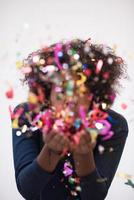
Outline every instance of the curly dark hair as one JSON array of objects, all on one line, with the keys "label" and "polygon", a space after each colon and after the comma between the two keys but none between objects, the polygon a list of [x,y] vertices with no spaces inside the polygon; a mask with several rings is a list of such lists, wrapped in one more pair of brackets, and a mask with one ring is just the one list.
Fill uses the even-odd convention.
[{"label": "curly dark hair", "polygon": [[[116,55],[115,51],[110,47],[103,44],[93,44],[90,39],[85,41],[80,39],[74,39],[70,41],[62,41],[41,49],[37,51],[30,54],[27,59],[24,60],[23,68],[30,67],[29,72],[24,73],[23,83],[27,83],[29,87],[29,91],[30,91],[37,95],[38,94],[37,87],[40,87],[44,93],[46,98],[49,100],[51,89],[52,84],[44,81],[40,78],[40,74],[44,74],[42,69],[49,65],[53,65],[57,67],[58,72],[62,70],[67,68],[71,70],[75,73],[78,72],[82,72],[87,78],[85,84],[89,89],[93,96],[92,102],[98,103],[101,106],[103,102],[109,106],[113,105],[114,98],[116,93],[118,93],[118,86],[120,86],[119,79],[123,77],[127,79],[126,68],[126,64],[124,60],[120,57]],[[93,105],[91,103],[91,108]]]}]

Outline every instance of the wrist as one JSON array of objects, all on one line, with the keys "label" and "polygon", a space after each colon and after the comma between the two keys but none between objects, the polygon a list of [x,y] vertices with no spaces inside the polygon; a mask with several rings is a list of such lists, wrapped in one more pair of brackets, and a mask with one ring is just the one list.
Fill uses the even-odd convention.
[{"label": "wrist", "polygon": [[44,145],[44,146],[41,151],[37,157],[37,161],[40,166],[45,170],[49,172],[53,172],[55,169],[60,159],[60,157],[57,153],[53,152],[52,151],[47,145]]},{"label": "wrist", "polygon": [[48,150],[46,151],[50,151],[48,152],[57,158],[61,159],[60,158],[62,157],[63,151],[57,151],[53,149],[51,149],[46,143],[45,148]]},{"label": "wrist", "polygon": [[94,159],[92,152],[85,154],[74,153],[73,155],[75,167],[76,174],[80,177],[82,177],[88,175],[94,171],[96,167]]}]

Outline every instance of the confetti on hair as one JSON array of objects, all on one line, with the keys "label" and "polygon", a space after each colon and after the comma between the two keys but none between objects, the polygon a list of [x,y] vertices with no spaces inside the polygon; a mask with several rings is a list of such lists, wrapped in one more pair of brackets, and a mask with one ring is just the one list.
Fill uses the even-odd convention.
[{"label": "confetti on hair", "polygon": [[57,44],[56,44],[54,52],[55,56],[55,61],[60,70],[62,69],[62,66],[59,60],[59,56],[60,58],[63,54],[62,53],[62,45],[63,44],[59,43]]},{"label": "confetti on hair", "polygon": [[100,59],[97,63],[96,68],[96,73],[98,74],[100,72],[103,65],[103,61],[101,60]]},{"label": "confetti on hair", "polygon": [[79,86],[84,83],[85,83],[87,79],[85,75],[82,73],[78,73],[78,74],[80,77],[80,79],[76,81],[76,85]]}]

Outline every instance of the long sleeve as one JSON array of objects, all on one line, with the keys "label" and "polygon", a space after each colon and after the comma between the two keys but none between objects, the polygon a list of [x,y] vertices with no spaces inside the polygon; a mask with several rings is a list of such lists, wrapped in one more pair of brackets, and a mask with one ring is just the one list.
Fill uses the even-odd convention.
[{"label": "long sleeve", "polygon": [[[125,144],[127,136],[128,136],[128,125],[126,119],[121,115],[111,110],[110,109],[109,114],[112,126],[114,133],[113,137],[109,140],[103,141],[99,137],[98,140],[97,145],[94,151],[94,157],[96,165],[96,169],[90,174],[86,176],[81,178],[81,188],[82,190],[80,194],[81,196],[81,200],[104,200],[107,195],[108,191],[109,188],[113,179],[119,163]],[[104,151],[101,155],[98,150],[98,145],[102,145],[104,147]]]},{"label": "long sleeve", "polygon": [[[19,136],[16,135],[16,132],[20,130],[19,128],[15,129],[13,128],[12,132],[13,146],[13,153],[15,172],[15,176],[18,190],[23,197],[28,200],[36,200],[40,199],[40,193],[42,189],[46,186],[53,177],[55,173],[56,172],[50,173],[46,171],[40,167],[36,160],[36,158],[39,153],[39,133],[35,133],[33,136],[28,138],[24,133]],[[25,117],[22,113],[21,118],[21,119],[24,123],[28,123]],[[24,113],[27,112],[26,107],[25,105],[24,108]],[[19,105],[15,110],[14,112],[16,112],[19,107]]]}]

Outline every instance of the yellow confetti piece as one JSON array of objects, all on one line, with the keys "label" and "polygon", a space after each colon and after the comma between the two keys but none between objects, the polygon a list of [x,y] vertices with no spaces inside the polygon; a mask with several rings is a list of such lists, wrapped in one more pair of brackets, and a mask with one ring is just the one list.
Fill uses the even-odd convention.
[{"label": "yellow confetti piece", "polygon": [[96,141],[98,134],[98,130],[93,128],[87,128],[86,130],[90,133],[91,137],[91,143],[97,142]]},{"label": "yellow confetti piece", "polygon": [[21,68],[23,66],[23,62],[21,61],[16,61],[16,66],[17,68]]},{"label": "yellow confetti piece", "polygon": [[114,53],[117,49],[117,44],[113,44],[112,49],[113,47]]},{"label": "yellow confetti piece", "polygon": [[43,125],[43,123],[40,119],[38,122],[38,126],[37,124],[38,128],[41,128]]},{"label": "yellow confetti piece", "polygon": [[133,176],[126,173],[121,172],[117,172],[116,176],[120,178],[127,179],[131,179],[132,177]]},{"label": "yellow confetti piece", "polygon": [[21,129],[22,133],[25,133],[27,130],[27,125],[23,125],[22,130]]},{"label": "yellow confetti piece", "polygon": [[82,93],[83,93],[87,91],[87,89],[84,84],[82,85],[81,85],[79,89],[81,94]]},{"label": "yellow confetti piece", "polygon": [[28,101],[33,104],[39,103],[38,102],[38,98],[34,93],[30,92],[28,97]]},{"label": "yellow confetti piece", "polygon": [[18,127],[19,129],[18,122],[18,118],[17,118],[15,119],[14,119],[12,123],[12,127],[17,129]]},{"label": "yellow confetti piece", "polygon": [[77,62],[77,64],[72,66],[72,70],[75,71],[82,67],[82,63],[81,62]]},{"label": "yellow confetti piece", "polygon": [[84,83],[87,79],[87,77],[82,73],[78,73],[78,76],[79,74],[81,78],[79,78],[81,79],[76,81],[76,85],[79,86]]}]

